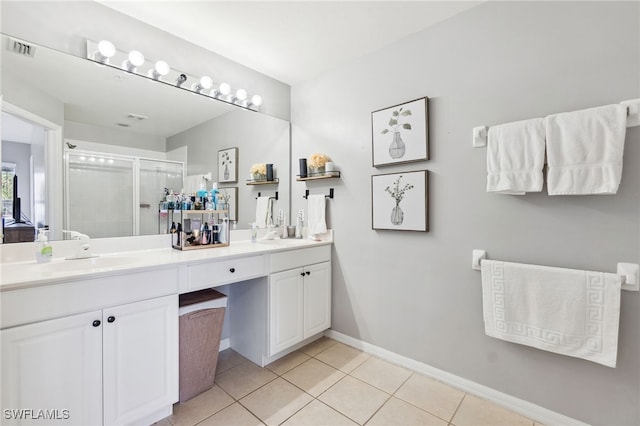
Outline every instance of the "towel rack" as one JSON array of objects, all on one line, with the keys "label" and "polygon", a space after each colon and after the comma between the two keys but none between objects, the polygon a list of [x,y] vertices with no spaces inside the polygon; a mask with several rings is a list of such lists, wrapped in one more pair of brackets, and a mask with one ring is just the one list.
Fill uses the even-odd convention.
[{"label": "towel rack", "polygon": [[[622,290],[633,291],[640,291],[640,264],[626,263],[617,263],[617,274],[622,276]],[[472,255],[472,269],[477,270],[481,270],[481,261],[487,258],[487,250],[473,250]]]},{"label": "towel rack", "polygon": [[[278,199],[278,191],[276,191],[274,196],[272,197],[268,197],[277,201]],[[261,196],[261,192],[258,192],[258,197],[257,195],[256,199],[260,197]]]},{"label": "towel rack", "polygon": [[[627,110],[627,123],[626,127],[633,127],[640,126],[640,99],[629,100],[620,102]],[[488,132],[489,126],[479,126],[473,128],[473,132],[472,147],[478,148],[487,146]]]},{"label": "towel rack", "polygon": [[[329,190],[329,194],[324,196],[327,198],[333,199],[334,197],[334,188],[330,188]],[[309,189],[305,190],[305,195],[302,197],[306,199],[307,199],[309,195]]]}]

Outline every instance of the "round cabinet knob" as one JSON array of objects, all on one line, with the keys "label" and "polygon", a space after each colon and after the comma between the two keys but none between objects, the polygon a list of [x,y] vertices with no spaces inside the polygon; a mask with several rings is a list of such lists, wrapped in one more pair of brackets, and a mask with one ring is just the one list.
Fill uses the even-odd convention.
[{"label": "round cabinet knob", "polygon": [[115,321],[115,317],[113,316],[109,316],[107,319],[107,320],[109,323],[113,323]]},{"label": "round cabinet knob", "polygon": [[310,275],[310,271],[306,271],[306,274],[307,276]]},{"label": "round cabinet knob", "polygon": [[304,277],[305,275],[305,274],[303,271],[300,275]]},{"label": "round cabinet knob", "polygon": [[230,273],[235,273],[235,267],[234,269],[233,267],[229,269]]},{"label": "round cabinet knob", "polygon": [[94,320],[92,324],[95,327],[99,327],[101,323],[101,321],[99,320]]}]

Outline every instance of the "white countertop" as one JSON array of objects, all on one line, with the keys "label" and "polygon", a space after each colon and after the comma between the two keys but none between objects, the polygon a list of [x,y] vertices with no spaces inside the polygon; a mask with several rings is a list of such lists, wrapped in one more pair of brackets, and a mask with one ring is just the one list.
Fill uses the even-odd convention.
[{"label": "white countertop", "polygon": [[[308,239],[279,239],[254,242],[246,241],[233,241],[226,247],[182,251],[170,248],[155,248],[142,250],[112,251],[102,254],[98,251],[93,251],[99,255],[90,259],[74,260],[66,260],[62,257],[55,258],[49,263],[38,264],[35,260],[26,261],[4,262],[0,264],[0,291],[6,291],[112,275],[119,275],[135,271],[150,270],[190,263],[197,263],[257,255],[308,247],[332,244],[332,235],[330,231],[322,241],[315,241]],[[2,250],[10,250],[10,246],[5,246]]]}]

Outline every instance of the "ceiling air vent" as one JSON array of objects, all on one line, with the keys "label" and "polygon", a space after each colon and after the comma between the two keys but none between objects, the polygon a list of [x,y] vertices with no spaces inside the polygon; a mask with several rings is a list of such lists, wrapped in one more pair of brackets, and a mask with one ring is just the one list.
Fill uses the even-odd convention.
[{"label": "ceiling air vent", "polygon": [[9,37],[8,42],[8,50],[9,50],[20,55],[30,57],[34,57],[36,48],[35,46],[20,40]]}]

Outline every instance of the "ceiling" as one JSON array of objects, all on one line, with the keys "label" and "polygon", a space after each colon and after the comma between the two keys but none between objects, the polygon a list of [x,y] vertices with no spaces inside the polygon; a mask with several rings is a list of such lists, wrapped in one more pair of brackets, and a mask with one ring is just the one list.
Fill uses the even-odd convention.
[{"label": "ceiling", "polygon": [[292,1],[285,2],[259,1],[130,1],[97,0],[102,4],[198,45],[290,85],[310,79],[349,61],[386,46],[464,11],[481,3],[481,1]]}]

